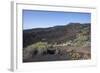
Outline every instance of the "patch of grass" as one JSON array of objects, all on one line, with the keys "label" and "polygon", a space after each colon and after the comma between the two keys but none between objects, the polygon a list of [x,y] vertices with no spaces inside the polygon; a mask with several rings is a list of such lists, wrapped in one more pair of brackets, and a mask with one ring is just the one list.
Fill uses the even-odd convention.
[{"label": "patch of grass", "polygon": [[47,43],[45,42],[38,42],[34,44],[31,46],[34,48],[40,49],[47,48]]},{"label": "patch of grass", "polygon": [[69,52],[69,58],[72,60],[77,60],[81,58],[81,57],[80,53],[76,52],[73,50]]}]

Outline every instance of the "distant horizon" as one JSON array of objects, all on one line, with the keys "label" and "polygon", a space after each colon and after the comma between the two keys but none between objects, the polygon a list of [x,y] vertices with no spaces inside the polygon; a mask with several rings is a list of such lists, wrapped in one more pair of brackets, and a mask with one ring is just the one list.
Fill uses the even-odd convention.
[{"label": "distant horizon", "polygon": [[[42,29],[49,28],[59,26],[65,26],[70,24],[69,22],[68,24],[62,25],[57,25],[49,27],[42,27],[34,28],[24,29],[22,30],[27,30],[36,29],[40,29],[44,28]],[[78,23],[82,25],[87,24],[92,24],[90,23]],[[76,24],[75,22],[74,24]],[[71,21],[71,23],[72,23],[72,22]]]},{"label": "distant horizon", "polygon": [[33,29],[38,28],[47,28],[57,26],[62,26],[67,25],[71,23],[78,23],[82,24],[91,23],[91,13],[84,13],[80,12],[82,13],[78,12],[61,12],[57,11],[59,12],[55,11],[46,11],[32,10],[23,10],[23,30]]}]

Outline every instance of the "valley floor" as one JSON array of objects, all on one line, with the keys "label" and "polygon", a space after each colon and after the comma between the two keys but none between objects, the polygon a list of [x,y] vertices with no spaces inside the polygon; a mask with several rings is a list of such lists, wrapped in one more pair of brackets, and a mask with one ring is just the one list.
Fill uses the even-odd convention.
[{"label": "valley floor", "polygon": [[38,54],[38,53],[35,52],[30,55],[30,58],[23,59],[23,62],[26,62],[24,63],[29,62],[35,62],[48,61],[56,61],[69,60],[86,60],[91,59],[91,49],[90,48],[92,47],[73,47],[63,46],[63,48],[61,47],[57,48],[56,50],[50,49],[46,51],[42,51],[44,52]]}]

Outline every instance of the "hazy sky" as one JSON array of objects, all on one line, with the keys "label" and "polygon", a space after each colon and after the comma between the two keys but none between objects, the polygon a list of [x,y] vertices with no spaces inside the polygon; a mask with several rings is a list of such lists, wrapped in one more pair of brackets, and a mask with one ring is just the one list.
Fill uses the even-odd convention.
[{"label": "hazy sky", "polygon": [[69,23],[90,23],[91,21],[91,14],[90,13],[86,13],[72,12],[62,12],[48,11],[43,11],[29,10],[23,10],[23,29],[39,28],[54,27],[52,26],[61,25],[65,25]]}]

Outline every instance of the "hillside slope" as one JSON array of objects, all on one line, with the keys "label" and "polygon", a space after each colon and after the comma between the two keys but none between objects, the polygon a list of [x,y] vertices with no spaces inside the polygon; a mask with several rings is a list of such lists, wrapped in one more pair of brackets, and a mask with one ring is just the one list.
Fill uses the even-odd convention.
[{"label": "hillside slope", "polygon": [[[46,28],[38,28],[26,30],[23,30],[23,47],[27,47],[27,46],[41,41],[41,42],[56,43],[61,44],[59,43],[64,43],[68,41],[73,41],[74,42],[81,43],[76,41],[83,39],[81,38],[88,38],[89,40],[91,33],[90,35],[91,30],[90,32],[91,27],[90,29],[90,23],[83,24],[77,23],[70,23],[70,24],[62,26],[57,26]],[[83,37],[84,34],[85,37]]]}]

